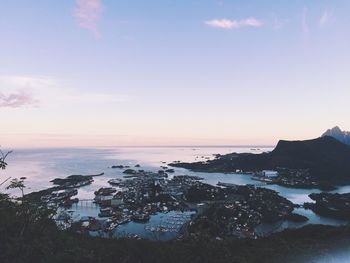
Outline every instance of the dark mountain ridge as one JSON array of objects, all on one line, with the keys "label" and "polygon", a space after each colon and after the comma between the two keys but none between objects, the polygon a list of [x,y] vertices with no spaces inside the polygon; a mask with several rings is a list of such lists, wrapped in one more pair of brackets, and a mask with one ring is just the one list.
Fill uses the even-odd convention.
[{"label": "dark mountain ridge", "polygon": [[283,167],[301,169],[310,169],[310,171],[313,176],[323,180],[335,180],[346,181],[350,180],[350,146],[343,144],[334,138],[329,136],[325,136],[316,139],[303,141],[280,141],[276,147],[271,153],[270,167]]},{"label": "dark mountain ridge", "polygon": [[315,139],[300,141],[290,141],[280,140],[272,152],[259,154],[240,154],[234,153],[226,155],[222,155],[215,159],[207,162],[187,163],[176,163],[171,165],[197,171],[214,172],[234,172],[237,170],[242,170],[245,172],[251,172],[269,169],[275,170],[280,168],[297,169],[309,169],[310,175],[319,181],[337,184],[343,184],[350,183],[350,146],[342,143],[330,136],[326,136]]},{"label": "dark mountain ridge", "polygon": [[298,168],[312,168],[309,166],[316,166],[325,164],[334,165],[336,164],[339,165],[349,166],[350,156],[350,146],[344,144],[333,138],[333,137],[326,136],[311,140],[299,141],[286,141],[280,140],[275,149],[271,153],[272,158],[273,156],[273,161],[282,164],[287,163],[292,161],[296,163]]}]

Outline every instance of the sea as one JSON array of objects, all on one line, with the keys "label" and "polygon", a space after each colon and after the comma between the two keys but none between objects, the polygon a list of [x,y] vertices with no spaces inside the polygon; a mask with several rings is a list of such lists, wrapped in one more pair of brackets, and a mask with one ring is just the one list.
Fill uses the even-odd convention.
[{"label": "sea", "polygon": [[[25,193],[41,190],[53,186],[50,181],[56,178],[64,178],[73,174],[91,175],[104,172],[103,176],[94,177],[94,182],[90,185],[78,189],[78,197],[81,201],[73,206],[69,211],[72,215],[73,219],[77,220],[85,216],[91,216],[98,217],[99,207],[91,201],[94,197],[94,192],[100,188],[109,186],[107,181],[113,178],[123,178],[123,169],[111,169],[112,165],[127,165],[131,167],[139,164],[143,170],[156,172],[169,163],[176,161],[188,162],[203,161],[215,158],[215,154],[240,153],[259,153],[271,151],[272,147],[251,146],[247,147],[226,146],[216,147],[182,147],[106,147],[84,148],[16,149],[7,157],[8,168],[0,171],[0,182],[10,178],[26,177],[26,183]],[[127,224],[118,226],[112,237],[118,237],[136,236],[147,239],[168,240],[179,237],[181,224],[175,222],[185,223],[190,220],[190,212],[174,212],[160,213],[151,217],[150,221],[144,224],[131,222]],[[252,184],[274,190],[297,205],[313,201],[307,196],[311,193],[320,193],[319,189],[296,189],[275,185],[265,185],[251,179],[250,175],[236,174],[194,172],[181,168],[175,168],[175,173],[171,175],[194,175],[204,178],[203,182],[214,185],[221,182],[243,185]],[[317,215],[310,210],[296,207],[295,212],[310,218],[306,223],[295,223],[286,221],[271,225],[261,225],[257,230],[261,235],[289,228],[297,228],[309,224],[342,225],[348,224],[348,221],[338,220]],[[175,224],[171,231],[155,234],[154,230],[165,224]],[[19,197],[20,193],[13,190],[6,190],[7,182],[0,187],[0,191]],[[350,192],[350,186],[342,186],[333,192],[343,193]],[[91,233],[97,235],[101,233]]]}]

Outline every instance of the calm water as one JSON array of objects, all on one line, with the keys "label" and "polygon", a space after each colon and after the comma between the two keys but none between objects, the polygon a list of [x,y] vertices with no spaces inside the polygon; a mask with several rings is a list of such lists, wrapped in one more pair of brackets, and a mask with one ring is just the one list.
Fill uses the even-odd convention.
[{"label": "calm water", "polygon": [[[214,158],[213,154],[224,154],[234,152],[251,152],[258,153],[272,150],[272,148],[262,148],[258,149],[233,147],[161,147],[157,148],[147,147],[139,147],[111,148],[81,149],[36,149],[16,150],[7,159],[9,166],[5,171],[0,171],[1,178],[27,176],[27,187],[26,192],[36,191],[52,186],[50,180],[57,178],[63,178],[72,174],[96,174],[104,172],[103,176],[95,177],[93,184],[79,189],[77,198],[82,199],[94,199],[94,191],[101,187],[109,186],[107,181],[112,178],[122,178],[123,169],[110,169],[111,165],[132,165],[141,164],[141,169],[153,171],[158,171],[163,164],[175,161],[199,161]],[[175,168],[175,175],[196,175],[204,178],[207,183],[215,185],[220,181],[238,184],[261,184],[253,180],[247,175],[215,173],[199,173],[191,172],[181,168]],[[131,233],[144,237],[155,234],[147,233],[144,228],[150,229],[159,225],[168,217],[174,216],[171,212],[166,216],[162,215],[153,216],[148,224],[130,223],[119,227],[116,236]],[[288,199],[297,204],[311,201],[308,195],[319,190],[294,189],[273,185],[269,185],[265,187],[275,190]],[[318,216],[311,211],[300,208],[295,211],[311,219],[306,223],[336,225],[348,223],[347,222]],[[72,207],[75,219],[81,216],[97,216],[99,208],[91,202],[82,202]],[[278,229],[289,227],[299,227],[305,224],[286,222],[272,227]],[[169,239],[174,237],[174,233],[162,233],[161,239]],[[350,186],[340,187],[336,192],[350,192]],[[1,191],[6,191],[3,185]],[[15,195],[19,193],[10,192]],[[271,229],[270,225],[266,227]]]}]

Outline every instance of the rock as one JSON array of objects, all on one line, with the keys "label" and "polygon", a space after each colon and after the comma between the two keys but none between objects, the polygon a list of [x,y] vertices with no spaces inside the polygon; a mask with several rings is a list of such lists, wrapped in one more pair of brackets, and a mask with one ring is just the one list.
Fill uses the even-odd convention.
[{"label": "rock", "polygon": [[116,169],[117,168],[122,169],[125,167],[122,165],[115,165],[110,168]]},{"label": "rock", "polygon": [[127,174],[128,174],[132,175],[137,173],[135,170],[131,169],[127,169],[122,173]]},{"label": "rock", "polygon": [[293,213],[289,214],[286,218],[288,220],[294,222],[300,223],[308,221],[309,219],[305,216],[295,213]]},{"label": "rock", "polygon": [[87,185],[92,183],[93,179],[91,179],[95,176],[100,176],[104,174],[105,173],[100,173],[102,174],[92,175],[73,175],[69,176],[66,178],[57,178],[51,181],[53,184],[68,188],[71,187],[79,187]]},{"label": "rock", "polygon": [[118,191],[114,188],[108,187],[103,187],[105,188],[101,188],[94,192],[95,195],[108,196]]},{"label": "rock", "polygon": [[350,145],[350,132],[348,131],[343,131],[337,126],[331,129],[328,129],[322,136],[322,137],[326,136],[330,136],[345,144],[346,144]]}]

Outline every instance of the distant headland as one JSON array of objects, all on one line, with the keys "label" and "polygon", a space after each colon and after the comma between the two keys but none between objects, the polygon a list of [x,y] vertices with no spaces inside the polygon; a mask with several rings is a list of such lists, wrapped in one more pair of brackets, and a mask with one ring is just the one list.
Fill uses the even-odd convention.
[{"label": "distant headland", "polygon": [[[210,160],[203,162],[185,163],[177,162],[170,166],[186,168],[194,171],[235,173],[236,172],[252,174],[259,179],[289,187],[300,188],[317,188],[326,190],[331,188],[335,185],[342,185],[350,183],[350,146],[340,142],[329,135],[312,140],[298,141],[279,141],[276,147],[273,151],[261,154],[245,153],[233,153],[225,155],[218,155],[214,160]],[[278,171],[278,176],[273,178],[266,178],[260,173],[264,170],[274,170]]]}]

